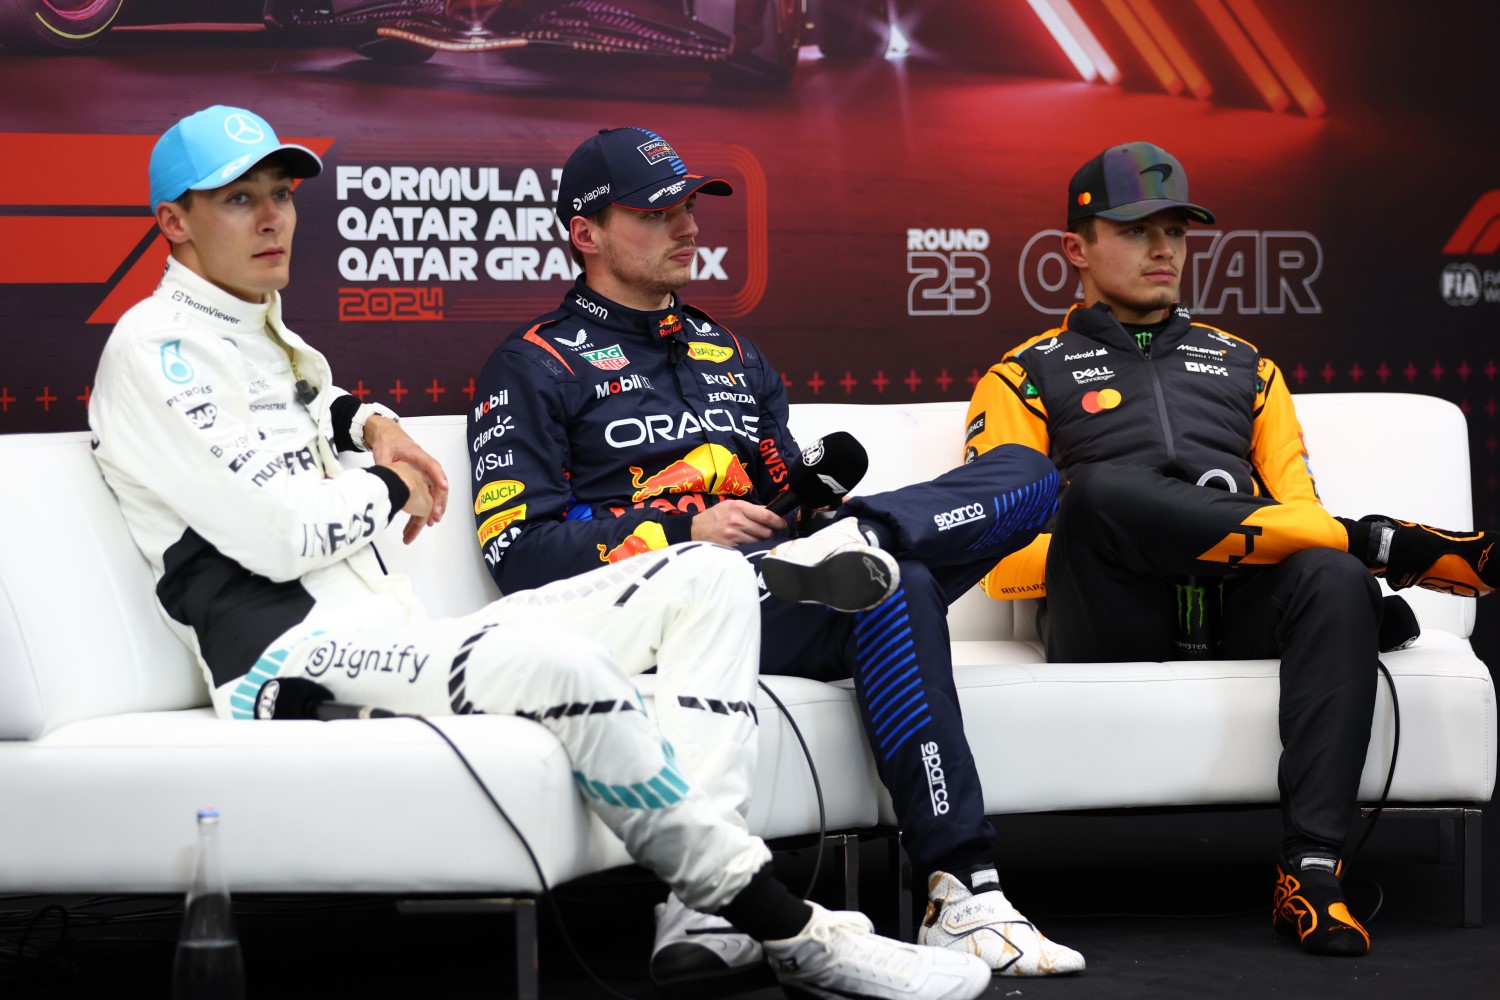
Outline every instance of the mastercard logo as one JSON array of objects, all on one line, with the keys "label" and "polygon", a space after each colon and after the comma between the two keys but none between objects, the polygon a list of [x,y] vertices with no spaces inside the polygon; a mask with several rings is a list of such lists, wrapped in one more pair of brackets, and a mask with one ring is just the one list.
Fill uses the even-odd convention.
[{"label": "mastercard logo", "polygon": [[1092,196],[1090,192],[1084,192],[1079,194],[1077,201],[1080,206],[1086,206],[1092,203]]},{"label": "mastercard logo", "polygon": [[1107,388],[1102,390],[1088,392],[1083,396],[1081,401],[1083,409],[1090,413],[1095,413],[1116,408],[1122,400],[1120,392],[1112,388]]}]

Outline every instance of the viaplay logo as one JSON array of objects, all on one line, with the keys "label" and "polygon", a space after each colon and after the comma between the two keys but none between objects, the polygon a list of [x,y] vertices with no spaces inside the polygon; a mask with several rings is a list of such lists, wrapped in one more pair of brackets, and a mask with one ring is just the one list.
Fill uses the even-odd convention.
[{"label": "viaplay logo", "polygon": [[[1500,249],[1500,188],[1485,193],[1478,198],[1443,247],[1443,254],[1451,256],[1494,256]],[[1484,268],[1472,261],[1450,262],[1443,267],[1440,278],[1440,291],[1443,299],[1449,306],[1466,307],[1483,302],[1490,304],[1500,303],[1500,268]]]},{"label": "viaplay logo", "polygon": [[[59,293],[87,304],[87,324],[113,324],[131,306],[150,295],[158,283],[167,257],[167,244],[158,231],[149,206],[148,164],[156,135],[0,133],[0,183],[7,192],[0,213],[0,243],[27,250],[10,256],[0,268],[0,285],[72,285]],[[286,141],[306,146],[322,157],[334,143],[332,138],[288,137]],[[102,162],[111,166],[103,173],[95,169]]]}]

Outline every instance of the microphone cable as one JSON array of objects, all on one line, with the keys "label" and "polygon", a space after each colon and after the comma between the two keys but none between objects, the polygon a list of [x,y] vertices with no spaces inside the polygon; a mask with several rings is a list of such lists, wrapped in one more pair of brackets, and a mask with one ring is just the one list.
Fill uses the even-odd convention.
[{"label": "microphone cable", "polygon": [[[516,837],[526,854],[537,876],[541,890],[539,897],[555,897],[534,850],[517,825],[497,799],[467,757],[448,735],[428,718],[417,714],[398,713],[397,717],[413,719],[428,727],[449,747],[484,795]],[[778,708],[797,739],[813,782],[818,811],[818,828],[813,869],[802,897],[810,899],[819,876],[827,838],[826,808],[819,775],[809,747],[801,730],[784,702],[761,679],[756,683]],[[559,907],[555,903],[552,908],[554,920],[568,951],[591,981],[607,994],[620,1000],[639,1000],[609,987],[588,965],[568,932]]]},{"label": "microphone cable", "polygon": [[804,899],[810,899],[820,873],[822,859],[826,844],[826,817],[825,804],[818,773],[809,748],[800,729],[784,703],[762,680],[757,680],[758,687],[775,703],[790,726],[800,745],[813,782],[819,817],[814,866],[808,882],[808,889],[802,894]]},{"label": "microphone cable", "polygon": [[[496,798],[463,752],[443,730],[424,715],[399,713],[396,717],[413,719],[427,726],[449,747],[490,803],[515,835],[533,866],[541,889],[538,898],[553,897],[553,891],[531,846],[516,824]],[[568,931],[559,906],[554,902],[552,909],[554,921],[568,951],[589,979],[606,994],[619,1000],[642,1000],[612,988],[597,975],[582,956]],[[525,957],[517,955],[517,962],[523,961]]]},{"label": "microphone cable", "polygon": [[[1393,736],[1391,756],[1386,780],[1380,796],[1372,809],[1369,823],[1349,856],[1348,862],[1351,869],[1355,860],[1373,833],[1386,805],[1393,782],[1398,756],[1401,730],[1399,700],[1392,675],[1383,663],[1377,660],[1377,666],[1386,681],[1392,702]],[[1371,924],[1382,908],[1384,897],[1383,888],[1373,879],[1362,877],[1360,881],[1373,886],[1377,893],[1377,900],[1373,910],[1362,922]]]}]

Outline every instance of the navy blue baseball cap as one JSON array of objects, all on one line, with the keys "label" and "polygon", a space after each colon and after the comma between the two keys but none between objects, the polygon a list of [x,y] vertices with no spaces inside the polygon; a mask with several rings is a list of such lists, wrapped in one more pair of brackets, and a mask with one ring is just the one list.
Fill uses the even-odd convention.
[{"label": "navy blue baseball cap", "polygon": [[724,179],[690,173],[670,143],[653,132],[633,126],[602,130],[582,143],[566,160],[559,186],[557,213],[565,226],[575,216],[592,214],[610,204],[640,211],[660,211],[675,206],[695,194],[731,195],[734,188]]},{"label": "navy blue baseball cap", "polygon": [[1129,142],[1106,150],[1087,162],[1077,171],[1070,182],[1067,221],[1071,224],[1081,219],[1094,216],[1121,222],[1138,220],[1164,209],[1182,208],[1199,221],[1211,224],[1216,218],[1207,209],[1190,202],[1187,176],[1179,161],[1164,149],[1148,142]]},{"label": "navy blue baseball cap", "polygon": [[291,176],[298,178],[314,177],[321,172],[322,163],[318,156],[303,146],[280,142],[274,130],[263,118],[245,109],[216,105],[187,116],[168,129],[154,146],[149,167],[151,208],[153,212],[164,202],[174,201],[190,190],[204,190],[224,186],[246,173],[267,156],[280,154]]}]

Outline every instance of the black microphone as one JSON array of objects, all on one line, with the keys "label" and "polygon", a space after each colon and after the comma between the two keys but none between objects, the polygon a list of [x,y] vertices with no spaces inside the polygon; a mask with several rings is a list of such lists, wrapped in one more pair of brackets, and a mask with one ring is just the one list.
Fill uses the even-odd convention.
[{"label": "black microphone", "polygon": [[1408,648],[1420,635],[1420,626],[1414,613],[1405,599],[1398,595],[1386,595],[1383,599],[1382,615],[1379,627],[1378,650],[1383,653]]},{"label": "black microphone", "polygon": [[260,687],[255,706],[255,718],[259,720],[286,719],[317,720],[388,718],[398,717],[398,713],[376,707],[354,705],[336,702],[327,688],[307,678],[293,676],[268,680]]},{"label": "black microphone", "polygon": [[788,488],[773,498],[767,506],[770,511],[784,517],[800,505],[816,508],[835,506],[862,478],[868,467],[868,456],[862,445],[849,433],[838,430],[814,442],[788,468]]}]

